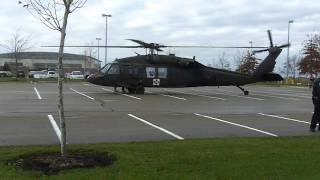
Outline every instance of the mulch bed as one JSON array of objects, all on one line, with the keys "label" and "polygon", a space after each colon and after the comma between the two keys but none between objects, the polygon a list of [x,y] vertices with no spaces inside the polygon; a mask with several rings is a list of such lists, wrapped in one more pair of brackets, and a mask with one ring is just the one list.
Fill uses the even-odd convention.
[{"label": "mulch bed", "polygon": [[71,152],[66,155],[62,157],[59,153],[40,153],[22,156],[12,161],[8,162],[9,165],[13,165],[17,167],[17,168],[21,168],[25,170],[35,170],[43,172],[46,175],[53,175],[58,173],[63,170],[71,169],[76,168],[93,168],[98,167],[109,166],[113,164],[116,160],[115,156],[111,155],[107,153],[89,152]]}]

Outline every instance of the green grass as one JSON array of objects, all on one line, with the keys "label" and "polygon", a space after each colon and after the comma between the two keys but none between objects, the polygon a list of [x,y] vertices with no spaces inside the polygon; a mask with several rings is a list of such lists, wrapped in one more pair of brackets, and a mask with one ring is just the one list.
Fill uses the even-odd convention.
[{"label": "green grass", "polygon": [[56,175],[50,176],[44,176],[40,172],[32,171],[25,171],[6,165],[6,161],[16,158],[20,155],[41,152],[56,151],[60,150],[58,146],[36,146],[14,147],[0,147],[0,179],[79,179],[169,179],[277,179],[320,179],[320,173],[318,169],[320,159],[320,141],[318,137],[283,137],[281,138],[223,138],[199,140],[152,142],[109,144],[75,145],[68,146],[70,150],[96,150],[102,152],[108,152],[114,154],[117,158],[115,164],[109,167],[90,169],[76,169],[63,171]]}]

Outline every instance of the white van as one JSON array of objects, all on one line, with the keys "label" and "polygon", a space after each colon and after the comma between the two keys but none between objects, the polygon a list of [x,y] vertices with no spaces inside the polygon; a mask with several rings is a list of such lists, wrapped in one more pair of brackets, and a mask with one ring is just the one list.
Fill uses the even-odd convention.
[{"label": "white van", "polygon": [[73,71],[69,74],[69,78],[72,79],[84,79],[84,75],[80,72],[82,71]]}]

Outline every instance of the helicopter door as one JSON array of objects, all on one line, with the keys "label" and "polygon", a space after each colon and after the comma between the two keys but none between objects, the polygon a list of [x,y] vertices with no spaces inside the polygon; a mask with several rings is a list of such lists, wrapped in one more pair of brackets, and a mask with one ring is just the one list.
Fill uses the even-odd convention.
[{"label": "helicopter door", "polygon": [[[111,84],[115,86],[116,86],[119,79],[120,72],[120,68],[118,64],[114,63],[109,66],[109,67],[105,72],[105,80],[109,83],[107,84]],[[108,67],[107,65],[106,67]]]},{"label": "helicopter door", "polygon": [[168,79],[167,81],[168,73],[168,68],[166,67],[158,67],[157,70],[157,76],[158,82],[159,80],[161,84],[158,84],[162,86],[167,86],[168,84]]},{"label": "helicopter door", "polygon": [[129,65],[125,65],[121,67],[121,84],[127,85],[131,85],[136,84],[136,83],[139,78],[139,76],[138,67],[134,67]]},{"label": "helicopter door", "polygon": [[168,74],[168,70],[167,67],[146,67],[146,75],[148,84],[150,84],[152,86],[166,86],[168,83],[167,78]]},{"label": "helicopter door", "polygon": [[160,80],[157,78],[156,73],[156,68],[154,67],[146,67],[146,82],[148,85],[149,86],[159,86],[160,84]]}]

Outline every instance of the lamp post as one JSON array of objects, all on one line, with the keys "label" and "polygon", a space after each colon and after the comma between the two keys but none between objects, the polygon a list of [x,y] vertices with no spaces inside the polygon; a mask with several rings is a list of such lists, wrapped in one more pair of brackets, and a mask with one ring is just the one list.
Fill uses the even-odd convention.
[{"label": "lamp post", "polygon": [[96,38],[96,39],[98,43],[98,60],[100,60],[99,51],[100,46],[99,45],[99,41],[102,39],[100,38]]},{"label": "lamp post", "polygon": [[253,51],[252,52],[253,42],[251,41],[249,41],[251,48],[251,54],[254,54],[252,53]]},{"label": "lamp post", "polygon": [[[287,51],[287,66],[286,77],[288,81],[289,71],[289,47],[291,46],[288,46]],[[294,22],[293,20],[289,20],[288,23],[288,42],[287,42],[289,45],[290,41],[289,39],[290,35],[290,24]]]},{"label": "lamp post", "polygon": [[107,27],[108,17],[112,17],[112,15],[110,14],[102,14],[102,17],[105,17],[106,21],[106,29],[105,44],[106,47],[105,48],[105,64],[107,64]]}]

